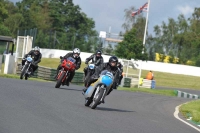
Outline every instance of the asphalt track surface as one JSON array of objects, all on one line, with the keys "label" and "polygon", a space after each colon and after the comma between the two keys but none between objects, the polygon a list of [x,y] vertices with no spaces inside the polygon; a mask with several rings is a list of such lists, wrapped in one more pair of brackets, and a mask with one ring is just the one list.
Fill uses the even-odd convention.
[{"label": "asphalt track surface", "polygon": [[81,93],[82,87],[75,85],[63,86],[59,89],[54,88],[55,84],[54,82],[46,82],[28,81],[16,79],[12,79],[0,78],[0,133],[197,133],[198,131],[176,119],[173,115],[176,106],[177,106],[188,101],[189,99],[156,95],[143,93],[138,93],[114,90],[105,100],[105,104],[101,104],[94,110],[84,106],[84,98]]}]

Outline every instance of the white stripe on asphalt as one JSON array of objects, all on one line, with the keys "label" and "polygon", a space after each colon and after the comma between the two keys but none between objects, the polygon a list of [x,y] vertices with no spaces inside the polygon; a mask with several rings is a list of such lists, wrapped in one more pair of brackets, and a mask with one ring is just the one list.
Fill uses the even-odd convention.
[{"label": "white stripe on asphalt", "polygon": [[174,117],[186,124],[190,126],[200,132],[200,129],[196,127],[185,121],[180,118],[179,119],[178,113],[179,115],[179,107],[182,105],[180,105],[175,108]]}]

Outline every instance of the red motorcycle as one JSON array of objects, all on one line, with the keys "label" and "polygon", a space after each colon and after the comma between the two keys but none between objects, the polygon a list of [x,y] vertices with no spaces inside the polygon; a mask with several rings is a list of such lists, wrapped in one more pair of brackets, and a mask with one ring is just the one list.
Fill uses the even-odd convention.
[{"label": "red motorcycle", "polygon": [[[55,86],[55,88],[59,88],[61,84],[64,85],[65,85],[66,81],[70,75],[70,72],[74,71],[76,66],[75,64],[76,60],[74,58],[70,57],[67,57],[69,58],[63,60],[62,65],[61,63],[62,68],[59,72],[56,78],[57,82]],[[60,59],[63,59],[63,57],[60,57]]]}]

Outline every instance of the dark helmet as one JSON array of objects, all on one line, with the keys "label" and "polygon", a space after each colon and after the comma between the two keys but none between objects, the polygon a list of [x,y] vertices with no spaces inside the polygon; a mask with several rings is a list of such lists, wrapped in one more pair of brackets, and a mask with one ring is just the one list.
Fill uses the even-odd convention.
[{"label": "dark helmet", "polygon": [[101,50],[97,50],[96,52],[96,56],[97,55],[101,56],[102,52]]},{"label": "dark helmet", "polygon": [[[81,52],[79,48],[75,48],[73,51],[73,54],[74,58],[78,58],[80,54],[80,52]],[[75,56],[76,53],[78,56]]]},{"label": "dark helmet", "polygon": [[116,62],[116,66],[118,62],[118,58],[115,56],[111,56],[109,59],[109,63],[112,67],[111,63],[114,62]]}]

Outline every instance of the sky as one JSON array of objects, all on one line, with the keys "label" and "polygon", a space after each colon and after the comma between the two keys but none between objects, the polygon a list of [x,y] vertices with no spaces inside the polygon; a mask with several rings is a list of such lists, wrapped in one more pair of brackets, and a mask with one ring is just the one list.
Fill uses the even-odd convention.
[{"label": "sky", "polygon": [[[122,25],[125,21],[124,17],[125,13],[123,10],[128,9],[132,6],[133,6],[137,9],[139,8],[147,2],[147,0],[73,0],[74,4],[80,6],[82,12],[83,12],[88,16],[86,17],[92,18],[95,22],[95,28],[98,32],[103,31],[109,32],[109,27],[111,27],[111,33],[116,33],[117,35],[120,31],[124,31],[122,27]],[[148,29],[147,29],[150,34],[154,34],[153,31],[155,25],[161,25],[162,21],[166,22],[167,23],[168,22],[168,18],[174,18],[176,21],[179,14],[184,14],[185,18],[191,17],[195,7],[200,7],[200,0],[150,0],[149,14],[148,21]],[[21,0],[11,0],[9,1],[15,2]],[[146,13],[143,13],[144,16],[146,16]]]}]

